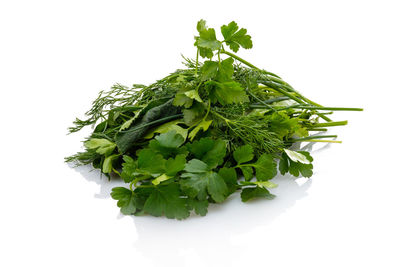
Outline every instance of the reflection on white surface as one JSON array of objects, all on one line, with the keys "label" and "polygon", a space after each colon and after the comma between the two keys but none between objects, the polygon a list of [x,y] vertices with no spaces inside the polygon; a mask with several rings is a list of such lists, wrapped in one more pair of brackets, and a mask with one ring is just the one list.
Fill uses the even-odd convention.
[{"label": "reflection on white surface", "polygon": [[[239,193],[231,195],[223,204],[211,204],[207,216],[203,217],[194,215],[183,221],[171,220],[164,217],[140,216],[130,216],[136,229],[137,240],[132,240],[133,249],[152,261],[157,266],[162,266],[167,262],[173,263],[178,254],[181,259],[190,260],[190,266],[202,265],[202,255],[207,255],[206,258],[221,259],[221,262],[213,262],[218,264],[231,265],[236,259],[222,254],[229,252],[229,256],[240,252],[241,247],[236,245],[233,239],[250,231],[254,231],[259,227],[264,227],[291,207],[299,200],[307,196],[307,191],[310,187],[312,180],[303,178],[295,180],[291,177],[278,175],[274,180],[279,186],[271,190],[277,197],[273,200],[261,199],[242,204]],[[110,195],[111,189],[116,186],[125,186],[120,179],[109,179],[105,176],[101,177],[98,171],[93,171],[89,165],[75,168],[87,181],[99,184],[100,192],[94,197],[103,199],[108,198],[112,201]],[[127,239],[134,235],[127,233]],[[126,217],[119,214],[118,219]],[[222,250],[220,245],[225,244]]]}]

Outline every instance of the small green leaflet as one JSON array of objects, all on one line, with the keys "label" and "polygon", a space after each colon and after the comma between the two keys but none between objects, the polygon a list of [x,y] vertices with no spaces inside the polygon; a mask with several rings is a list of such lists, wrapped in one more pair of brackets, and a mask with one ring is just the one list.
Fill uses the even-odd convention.
[{"label": "small green leaflet", "polygon": [[236,190],[238,185],[237,180],[238,179],[237,174],[234,168],[230,168],[224,167],[219,170],[218,175],[223,178],[228,188],[229,194],[234,193]]},{"label": "small green leaflet", "polygon": [[234,73],[234,69],[233,65],[234,61],[232,57],[228,57],[227,59],[221,61],[220,65],[219,63],[218,71],[216,75],[216,79],[220,82],[234,81],[233,80],[232,78]]},{"label": "small green leaflet", "polygon": [[122,165],[122,169],[121,176],[125,183],[129,183],[129,182],[133,181],[135,174],[137,170],[137,163],[130,157],[126,155],[124,155],[123,158],[124,162]]},{"label": "small green leaflet", "polygon": [[197,159],[193,159],[187,163],[185,169],[186,173],[182,174],[181,177],[188,179],[181,180],[181,184],[184,191],[186,191],[189,196],[193,198],[196,197],[200,200],[204,200],[207,198],[207,194],[210,194],[214,201],[221,202],[225,199],[228,192],[228,188],[223,178],[218,174],[210,170],[209,166],[205,163]]},{"label": "small green leaflet", "polygon": [[174,177],[168,176],[165,174],[163,174],[159,176],[152,181],[152,184],[157,185],[164,181],[168,180]]},{"label": "small green leaflet", "polygon": [[184,117],[183,119],[186,125],[191,126],[197,122],[199,121],[204,117],[206,110],[203,104],[201,103],[195,102],[191,107],[190,109],[184,109],[183,112]]},{"label": "small green leaflet", "polygon": [[160,175],[164,172],[165,168],[165,163],[166,161],[161,154],[156,153],[154,150],[147,148],[138,152],[138,158],[137,163],[139,171],[144,174],[148,174],[154,177],[156,177]]},{"label": "small green leaflet", "polygon": [[186,156],[183,154],[179,154],[174,158],[170,158],[166,161],[165,166],[165,174],[171,177],[174,177],[177,173],[181,171],[185,168],[186,160]]},{"label": "small green leaflet", "polygon": [[143,174],[148,174],[154,177],[157,177],[163,174],[173,178],[176,174],[184,169],[186,161],[186,154],[179,154],[174,158],[171,157],[166,160],[162,155],[151,149],[142,149],[138,154],[137,169],[135,172]]},{"label": "small green leaflet", "polygon": [[216,140],[209,138],[202,138],[199,140],[195,141],[191,144],[188,144],[187,146],[190,152],[195,155],[196,158],[201,160],[205,162],[211,169],[216,167],[222,164],[226,153],[226,143],[222,140],[218,139]]},{"label": "small green leaflet", "polygon": [[228,57],[228,58],[224,60],[220,63],[215,61],[205,61],[201,69],[201,77],[203,81],[205,81],[211,79],[215,79],[220,82],[232,81],[232,78],[234,71],[233,63],[234,61],[232,57]]},{"label": "small green leaflet", "polygon": [[306,155],[287,149],[284,149],[284,151],[289,158],[294,162],[298,162],[304,164],[310,164],[310,162],[307,158]]},{"label": "small green leaflet", "polygon": [[250,161],[254,158],[254,151],[251,145],[245,145],[238,148],[234,151],[233,156],[237,163],[239,164]]},{"label": "small green leaflet", "polygon": [[185,108],[189,108],[191,107],[193,103],[193,99],[189,97],[185,94],[185,92],[180,93],[178,92],[175,97],[173,101],[173,105],[176,106],[184,106]]},{"label": "small green leaflet", "polygon": [[116,187],[112,189],[111,196],[113,199],[118,200],[117,205],[120,209],[122,214],[126,215],[130,215],[135,213],[136,211],[136,200],[133,192],[130,190],[126,188],[122,187]]},{"label": "small green leaflet", "polygon": [[269,180],[276,176],[277,172],[276,165],[276,163],[273,158],[272,155],[268,154],[262,154],[258,159],[254,165],[254,166],[256,170],[256,176],[257,180],[259,180],[264,181]]},{"label": "small green leaflet", "polygon": [[214,61],[205,61],[201,69],[201,77],[202,81],[213,79],[215,78],[218,72],[218,66],[219,66],[218,62]]},{"label": "small green leaflet", "polygon": [[208,204],[208,200],[201,200],[190,198],[188,200],[188,206],[190,209],[194,209],[195,213],[199,215],[204,216],[207,214]]},{"label": "small green leaflet", "polygon": [[183,124],[185,123],[181,120],[175,120],[163,124],[159,126],[153,130],[149,132],[146,136],[143,137],[146,139],[152,139],[156,132],[157,133],[166,133],[170,131],[174,131],[179,134],[185,139],[186,139],[188,134],[188,130],[187,129],[180,126],[177,124]]},{"label": "small green leaflet", "polygon": [[199,37],[196,37],[196,41],[195,45],[201,48],[213,50],[219,50],[221,46],[221,42],[219,42],[216,38],[215,30],[212,28],[207,28],[206,23],[204,20],[200,20],[197,25],[197,29],[199,33]]},{"label": "small green leaflet", "polygon": [[186,148],[181,146],[185,141],[185,139],[179,134],[172,130],[155,137],[155,139],[151,140],[149,143],[149,148],[165,157],[166,158],[180,154],[185,154],[186,152]]},{"label": "small green leaflet", "polygon": [[[300,177],[300,173],[303,177],[311,177],[313,173],[312,168],[313,170],[313,166],[311,163],[314,159],[310,156],[309,152],[303,151],[297,151],[297,152],[288,150],[290,155],[291,153],[291,157],[286,153],[288,152],[282,153],[282,157],[279,164],[279,169],[281,174],[283,175],[289,172],[291,174],[296,177]],[[302,154],[305,158],[300,157],[303,162],[309,162],[309,164],[306,164],[299,162],[299,158],[297,154]],[[295,152],[296,154],[295,154],[290,152]],[[296,161],[292,160],[295,159]]]},{"label": "small green leaflet", "polygon": [[240,84],[232,80],[233,70],[234,72],[233,64],[234,60],[230,57],[220,63],[213,61],[206,61],[201,69],[202,77],[201,75],[203,81],[209,80],[205,83],[208,91],[210,95],[210,99],[215,103],[217,101],[223,105],[235,103],[240,103],[249,101],[248,97],[245,91]]},{"label": "small green leaflet", "polygon": [[156,140],[158,145],[167,148],[177,148],[181,146],[184,142],[184,140],[182,136],[178,134],[174,131],[170,131],[168,132],[155,137],[155,141]]},{"label": "small green leaflet", "polygon": [[216,39],[215,30],[212,28],[208,29],[204,20],[200,20],[197,25],[197,29],[200,35],[195,37],[195,43],[194,45],[198,47],[198,50],[201,57],[203,57],[212,58],[213,54],[212,50],[218,50],[221,46],[221,42],[220,42]]},{"label": "small green leaflet", "polygon": [[110,154],[115,149],[116,145],[116,144],[106,139],[90,138],[92,139],[90,139],[84,143],[85,147],[89,149],[96,149],[96,153],[104,155]]},{"label": "small green leaflet", "polygon": [[212,120],[202,120],[189,134],[189,139],[192,141],[200,130],[207,131],[212,122]]},{"label": "small green leaflet", "polygon": [[252,179],[254,175],[254,172],[252,167],[250,166],[242,166],[244,167],[240,167],[240,171],[241,170],[246,181],[248,181]]},{"label": "small green leaflet", "polygon": [[[238,148],[233,152],[234,159],[238,162],[238,166],[242,171],[247,181],[251,179],[253,172],[252,168],[254,167],[256,171],[256,177],[258,181],[266,181],[271,179],[276,176],[277,172],[276,167],[276,163],[272,155],[268,154],[262,154],[255,163],[246,163],[252,160],[254,156],[253,152],[253,148],[249,145],[245,145]],[[247,164],[241,164],[245,163]]]},{"label": "small green leaflet", "polygon": [[196,159],[191,159],[186,165],[184,169],[185,171],[195,173],[201,173],[209,171],[210,169],[207,164],[200,160]]},{"label": "small green leaflet", "polygon": [[144,211],[154,216],[160,216],[164,214],[167,218],[171,218],[182,219],[187,218],[190,214],[187,206],[186,199],[182,198],[180,192],[179,185],[175,183],[172,183],[167,185],[161,185],[155,186],[151,188],[151,193],[144,205]]},{"label": "small green leaflet", "polygon": [[102,168],[102,172],[105,173],[109,174],[113,171],[113,167],[112,165],[114,160],[118,158],[120,156],[116,154],[114,154],[105,158],[103,164]]},{"label": "small green leaflet", "polygon": [[261,187],[256,187],[244,188],[241,193],[241,198],[243,202],[246,202],[255,198],[265,198],[270,200],[274,198],[276,196],[272,194],[265,188]]},{"label": "small green leaflet", "polygon": [[184,94],[191,99],[193,99],[199,102],[203,102],[198,93],[198,91],[194,90],[190,90],[184,93]]},{"label": "small green leaflet", "polygon": [[221,82],[213,81],[206,81],[206,87],[209,93],[210,98],[213,103],[219,102],[220,104],[224,105],[247,102],[250,101],[245,91],[240,84],[234,81]]},{"label": "small green leaflet", "polygon": [[252,41],[250,36],[246,34],[247,30],[243,28],[239,29],[238,24],[237,26],[236,22],[232,21],[227,25],[223,25],[221,28],[221,32],[224,37],[224,41],[234,52],[238,51],[240,46],[246,49],[249,49],[253,47]]}]

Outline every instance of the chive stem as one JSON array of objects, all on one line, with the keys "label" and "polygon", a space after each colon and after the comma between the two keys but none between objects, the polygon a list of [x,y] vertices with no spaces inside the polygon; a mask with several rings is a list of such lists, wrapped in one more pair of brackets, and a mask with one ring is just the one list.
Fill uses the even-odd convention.
[{"label": "chive stem", "polygon": [[347,125],[348,121],[337,121],[335,122],[319,123],[312,124],[311,127],[327,127],[338,126],[342,126]]}]

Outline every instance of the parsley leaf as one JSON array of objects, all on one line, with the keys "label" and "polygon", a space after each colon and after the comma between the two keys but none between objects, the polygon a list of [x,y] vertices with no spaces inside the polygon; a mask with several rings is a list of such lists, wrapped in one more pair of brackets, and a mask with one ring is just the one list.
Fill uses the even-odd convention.
[{"label": "parsley leaf", "polygon": [[154,150],[147,148],[146,149],[142,149],[138,154],[138,161],[137,159],[138,169],[143,172],[147,173],[155,177],[160,175],[164,172],[165,168],[165,165],[166,161],[161,154],[157,154]]},{"label": "parsley leaf", "polygon": [[120,156],[116,154],[114,154],[105,158],[103,164],[102,168],[102,172],[105,173],[109,174],[113,171],[113,167],[112,165],[114,160],[115,160]]},{"label": "parsley leaf", "polygon": [[200,35],[195,37],[195,43],[194,45],[198,47],[200,56],[210,58],[212,58],[213,54],[212,50],[217,50],[221,48],[221,42],[216,39],[215,29],[211,28],[207,28],[206,23],[204,20],[200,20],[197,25],[197,29]]},{"label": "parsley leaf", "polygon": [[276,197],[272,194],[265,188],[261,187],[251,187],[249,188],[244,188],[241,193],[241,198],[243,202],[246,202],[255,198],[265,198],[270,200]]},{"label": "parsley leaf", "polygon": [[177,132],[173,130],[168,132],[161,134],[154,139],[149,142],[149,147],[156,152],[159,153],[166,158],[170,157],[171,156],[181,154],[185,154],[186,152],[186,148],[184,147],[180,147],[185,141],[185,139],[180,134],[176,133]]},{"label": "parsley leaf", "polygon": [[234,69],[233,65],[234,61],[232,57],[228,57],[228,58],[222,61],[221,60],[221,64],[219,64],[218,71],[216,78],[218,81],[223,82],[232,81],[232,77],[234,73]]},{"label": "parsley leaf", "polygon": [[113,199],[118,200],[117,205],[120,209],[122,214],[126,215],[130,215],[135,213],[136,211],[136,199],[134,194],[135,193],[130,190],[126,188],[122,187],[116,187],[112,189],[111,196]]},{"label": "parsley leaf", "polygon": [[205,200],[207,197],[207,193],[211,195],[212,199],[217,202],[221,202],[225,199],[228,192],[228,188],[223,178],[218,174],[210,170],[209,166],[205,163],[197,159],[193,159],[186,164],[185,171],[187,171],[180,176],[183,178],[189,178],[187,179],[181,180],[181,185],[183,189],[189,196],[193,198],[197,196],[199,200]]},{"label": "parsley leaf", "polygon": [[253,159],[254,155],[254,151],[252,146],[248,144],[238,148],[233,152],[233,156],[237,163],[239,164],[250,161]]},{"label": "parsley leaf", "polygon": [[249,49],[253,47],[252,41],[250,36],[246,34],[247,30],[243,28],[242,27],[239,31],[239,28],[236,22],[233,21],[227,25],[223,25],[221,28],[221,32],[224,37],[224,41],[234,52],[238,51],[240,46],[246,49]]},{"label": "parsley leaf", "polygon": [[154,129],[145,136],[144,137],[145,139],[149,139],[153,138],[154,134],[157,133],[166,133],[170,131],[174,131],[179,134],[185,139],[186,139],[188,134],[188,130],[178,125],[178,124],[182,124],[185,123],[181,120],[176,120],[172,121],[165,123]]},{"label": "parsley leaf", "polygon": [[219,82],[211,80],[206,82],[206,88],[209,93],[209,96],[212,102],[214,103],[218,102],[223,105],[238,103],[248,102],[249,99],[245,91],[238,82],[232,81],[223,82]]},{"label": "parsley leaf", "polygon": [[201,69],[201,78],[203,81],[215,78],[218,72],[218,66],[219,66],[218,62],[214,61],[205,61]]},{"label": "parsley leaf", "polygon": [[130,157],[128,155],[124,155],[123,158],[124,162],[122,165],[122,169],[121,176],[125,183],[129,183],[129,182],[133,181],[135,173],[137,170],[137,163]]},{"label": "parsley leaf", "polygon": [[237,174],[234,168],[230,168],[224,167],[219,170],[218,175],[223,178],[228,188],[228,193],[231,194],[235,192],[237,188],[238,183],[237,182]]},{"label": "parsley leaf", "polygon": [[254,172],[252,167],[250,166],[242,166],[244,167],[240,167],[240,171],[241,170],[246,181],[251,180],[253,178],[254,174],[253,172]]},{"label": "parsley leaf", "polygon": [[204,216],[207,214],[208,204],[209,204],[208,200],[201,200],[190,198],[188,200],[188,205],[190,210],[194,209],[195,213],[199,215]]},{"label": "parsley leaf", "polygon": [[205,111],[204,105],[201,103],[195,102],[190,109],[184,109],[183,112],[184,117],[183,119],[186,125],[191,126],[196,122],[200,120],[204,115]]},{"label": "parsley leaf", "polygon": [[200,173],[209,171],[210,169],[207,164],[200,160],[196,159],[191,159],[186,165],[184,169],[185,171],[195,173]]},{"label": "parsley leaf", "polygon": [[186,161],[186,156],[182,154],[178,154],[175,158],[170,158],[166,161],[165,166],[165,171],[166,175],[171,176],[175,176],[178,172],[182,171],[185,167]]},{"label": "parsley leaf", "polygon": [[84,143],[85,147],[89,149],[96,149],[96,153],[104,155],[107,155],[111,153],[115,149],[116,145],[116,144],[106,139],[92,138],[90,139]]},{"label": "parsley leaf", "polygon": [[176,183],[172,183],[167,185],[160,185],[152,187],[150,196],[147,199],[143,207],[144,211],[154,216],[158,217],[164,214],[167,218],[171,218],[182,219],[187,218],[190,214],[186,204],[186,200],[180,197],[181,193],[180,192],[179,185]]},{"label": "parsley leaf", "polygon": [[269,180],[276,176],[277,172],[276,167],[277,167],[276,163],[273,158],[272,155],[268,154],[262,154],[258,159],[254,165],[254,166],[256,170],[256,176],[257,180],[259,180],[264,181]]},{"label": "parsley leaf", "polygon": [[192,141],[200,130],[207,131],[212,122],[212,120],[202,120],[189,134],[190,141],[191,139]]},{"label": "parsley leaf", "polygon": [[186,144],[189,150],[196,158],[201,160],[205,162],[210,168],[210,169],[214,168],[223,163],[223,160],[226,154],[226,143],[220,139],[214,140],[210,138],[206,137],[199,140],[195,141],[191,144]]},{"label": "parsley leaf", "polygon": [[297,151],[297,152],[285,149],[279,164],[279,169],[282,175],[286,174],[288,172],[294,176],[299,178],[300,174],[304,177],[311,177],[313,173],[312,168],[313,170],[313,166],[311,163],[313,160],[309,152],[303,151]]}]

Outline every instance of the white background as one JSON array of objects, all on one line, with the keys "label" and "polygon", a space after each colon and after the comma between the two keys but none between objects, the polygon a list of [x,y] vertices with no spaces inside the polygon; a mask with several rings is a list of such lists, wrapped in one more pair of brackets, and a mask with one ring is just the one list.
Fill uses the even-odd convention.
[{"label": "white background", "polygon": [[[400,64],[399,1],[170,1],[42,1],[4,1],[0,2],[0,111],[1,116],[0,259],[0,266],[309,266],[399,266],[400,226],[399,124],[398,107]],[[234,19],[253,36],[254,49],[238,53],[258,66],[278,74],[308,97],[327,106],[346,106],[363,107],[366,111],[337,113],[336,120],[349,119],[349,126],[332,129],[344,143],[324,147],[314,146],[315,174],[310,180],[277,177],[279,187],[273,191],[278,197],[272,201],[258,201],[242,204],[238,195],[233,195],[222,205],[211,207],[206,217],[193,217],[184,221],[169,220],[164,218],[121,216],[114,200],[109,197],[110,190],[118,181],[109,182],[87,167],[74,169],[63,163],[63,157],[82,149],[81,141],[91,130],[67,136],[67,128],[75,117],[83,114],[101,89],[106,89],[117,82],[127,85],[134,83],[149,83],[181,67],[180,53],[189,57],[194,57],[193,39],[196,21],[205,18],[209,25],[216,28]]]}]

